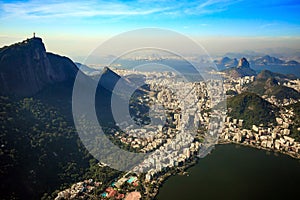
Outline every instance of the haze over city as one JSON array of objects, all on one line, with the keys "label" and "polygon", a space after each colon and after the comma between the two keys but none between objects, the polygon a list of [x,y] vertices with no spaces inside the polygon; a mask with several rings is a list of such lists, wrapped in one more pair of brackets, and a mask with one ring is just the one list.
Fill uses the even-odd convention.
[{"label": "haze over city", "polygon": [[97,1],[93,0],[83,1],[43,1],[31,0],[27,1],[3,0],[0,6],[0,46],[7,45],[31,37],[34,31],[38,37],[42,37],[47,46],[47,50],[69,56],[74,60],[81,61],[94,49],[104,41],[117,34],[134,29],[150,27],[164,28],[177,31],[190,37],[199,43],[212,55],[220,55],[230,52],[240,52],[248,50],[268,53],[284,51],[286,53],[299,51],[300,41],[300,15],[299,11],[300,7],[299,1],[285,0],[268,1],[222,0],[182,1],[151,1],[147,0],[133,1]]}]

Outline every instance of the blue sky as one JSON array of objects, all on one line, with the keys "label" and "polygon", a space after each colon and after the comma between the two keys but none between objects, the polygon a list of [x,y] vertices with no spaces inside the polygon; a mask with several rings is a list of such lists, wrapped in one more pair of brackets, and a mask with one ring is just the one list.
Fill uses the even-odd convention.
[{"label": "blue sky", "polygon": [[279,42],[279,38],[293,40],[299,42],[300,32],[300,1],[282,0],[210,0],[188,1],[150,0],[98,1],[99,0],[71,1],[60,1],[56,0],[52,1],[47,0],[43,1],[36,0],[22,1],[0,1],[0,45],[6,44],[22,38],[30,37],[34,31],[45,40],[51,42],[50,46],[50,50],[55,51],[63,51],[64,54],[80,54],[80,52],[76,53],[70,49],[75,48],[73,41],[86,41],[86,47],[82,47],[85,52],[92,47],[95,40],[103,40],[117,34],[134,29],[148,27],[157,27],[171,29],[180,32],[189,36],[202,39],[205,38],[233,38],[272,38]]}]

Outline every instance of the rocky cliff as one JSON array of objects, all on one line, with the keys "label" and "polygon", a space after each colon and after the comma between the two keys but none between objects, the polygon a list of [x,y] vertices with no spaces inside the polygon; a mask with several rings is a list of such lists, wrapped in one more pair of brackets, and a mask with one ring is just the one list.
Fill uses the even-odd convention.
[{"label": "rocky cliff", "polygon": [[35,94],[48,85],[59,82],[74,82],[78,69],[74,63],[69,58],[56,55],[51,53],[47,53],[41,38],[33,37],[35,38],[28,39],[16,44],[10,46],[6,46],[0,49],[0,93],[4,95],[25,96],[30,96]]}]

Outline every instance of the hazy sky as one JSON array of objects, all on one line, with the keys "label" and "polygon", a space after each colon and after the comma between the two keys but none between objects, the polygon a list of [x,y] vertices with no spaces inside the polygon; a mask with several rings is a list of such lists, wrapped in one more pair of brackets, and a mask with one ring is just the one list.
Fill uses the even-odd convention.
[{"label": "hazy sky", "polygon": [[167,28],[185,34],[199,42],[211,53],[222,53],[230,51],[253,50],[268,48],[283,48],[300,49],[300,1],[280,0],[265,1],[261,0],[210,0],[188,1],[150,0],[98,1],[100,0],[70,1],[66,0],[62,1],[37,0],[21,1],[16,0],[10,1],[6,0],[0,1],[0,46],[6,45],[32,36],[32,32],[36,32],[37,36],[42,37],[46,46],[46,50],[69,56],[75,60],[85,56],[98,45],[106,39],[120,33],[134,29],[149,27]]}]

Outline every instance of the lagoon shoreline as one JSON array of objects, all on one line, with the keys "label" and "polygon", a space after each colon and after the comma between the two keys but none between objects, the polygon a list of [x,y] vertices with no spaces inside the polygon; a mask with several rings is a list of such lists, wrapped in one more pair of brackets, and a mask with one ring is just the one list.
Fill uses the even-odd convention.
[{"label": "lagoon shoreline", "polygon": [[[155,188],[157,189],[154,194],[151,195],[151,198],[157,200],[160,193],[160,190],[161,188],[170,177],[178,175],[184,175],[189,173],[185,171],[187,170],[198,164],[198,163],[200,159],[199,157],[195,156],[192,161],[190,161],[179,168],[180,172],[178,172],[178,169],[172,169],[174,170],[168,172],[160,177],[157,178],[157,184]],[[292,158],[293,159],[299,160],[300,158],[299,154],[298,156],[297,156],[292,153],[288,152],[280,151],[279,150],[266,148],[259,146],[248,144],[241,143],[230,141],[219,140],[217,144],[215,145],[230,145],[230,144],[239,146],[253,148],[259,150],[263,150],[267,152],[273,152],[275,157],[281,154],[284,155],[286,155]],[[184,174],[179,174],[182,173]]]}]

